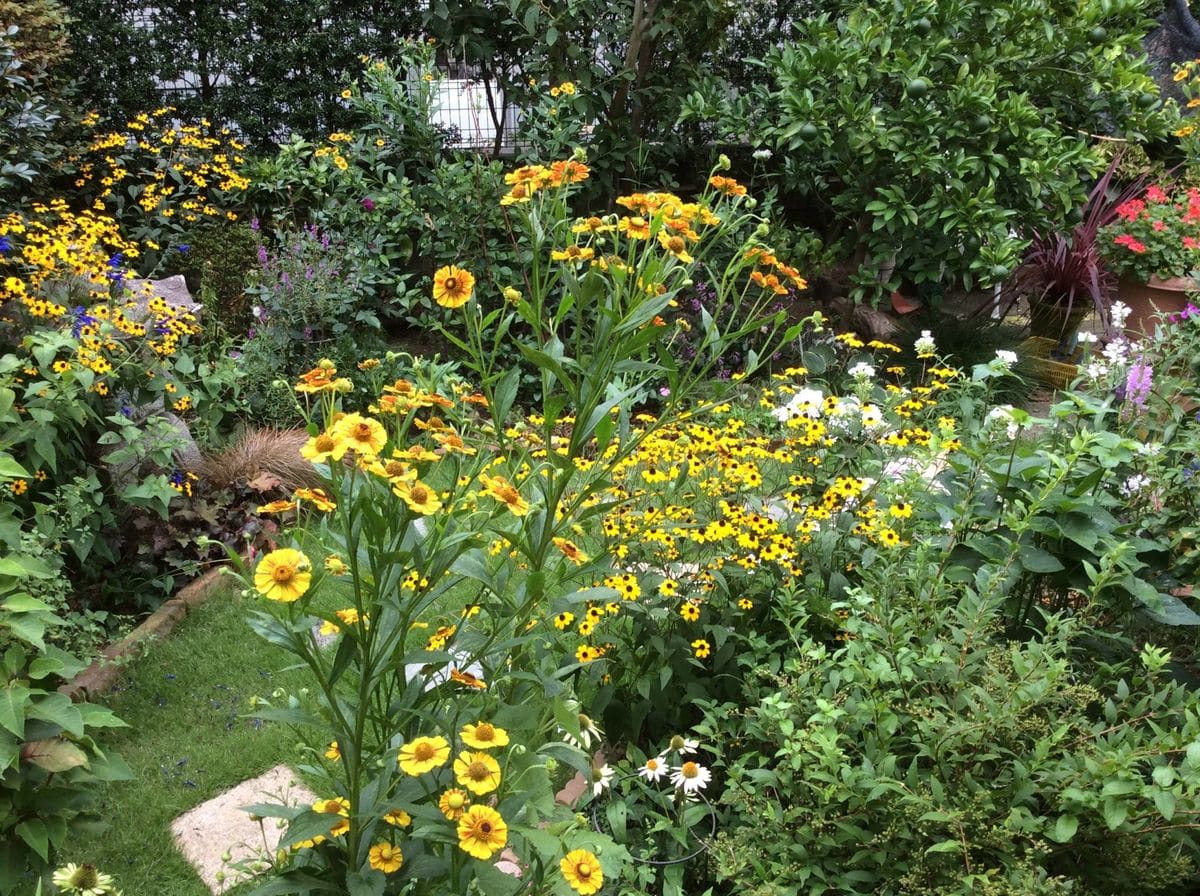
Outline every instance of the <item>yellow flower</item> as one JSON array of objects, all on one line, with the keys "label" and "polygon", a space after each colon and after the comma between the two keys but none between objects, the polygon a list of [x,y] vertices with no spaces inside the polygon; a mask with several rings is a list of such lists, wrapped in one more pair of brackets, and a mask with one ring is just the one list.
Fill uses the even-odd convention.
[{"label": "yellow flower", "polygon": [[436,492],[427,485],[416,479],[414,482],[393,481],[393,492],[402,499],[413,512],[422,515],[429,515],[435,513],[443,506]]},{"label": "yellow flower", "polygon": [[349,570],[346,564],[338,555],[330,555],[324,559],[324,567],[326,571],[332,575],[339,576],[344,574]]},{"label": "yellow flower", "polygon": [[341,759],[341,752],[337,741],[332,741],[325,753],[325,757],[332,761],[337,761]]},{"label": "yellow flower", "polygon": [[463,751],[456,760],[453,767],[457,782],[475,794],[485,794],[496,790],[500,783],[501,774],[498,762],[487,753]]},{"label": "yellow flower", "polygon": [[412,819],[408,812],[402,809],[396,809],[388,811],[383,817],[383,820],[388,824],[401,827],[407,827],[411,825]]},{"label": "yellow flower", "polygon": [[352,95],[352,92],[348,87],[341,92],[341,97],[344,99],[350,99]]},{"label": "yellow flower", "polygon": [[403,856],[399,847],[385,842],[373,844],[369,851],[369,863],[371,868],[381,871],[386,874],[394,873],[401,868],[403,861]]},{"label": "yellow flower", "polygon": [[305,555],[293,548],[283,548],[271,552],[263,557],[256,568],[254,582],[256,589],[267,599],[285,602],[295,601],[307,591],[311,580],[311,563]]},{"label": "yellow flower", "polygon": [[444,765],[450,757],[450,747],[447,741],[439,735],[434,737],[418,737],[404,744],[400,750],[398,760],[401,770],[411,776],[418,776]]},{"label": "yellow flower", "polygon": [[470,799],[466,791],[457,788],[453,788],[443,793],[439,801],[439,808],[448,820],[455,821],[462,817],[468,807]]},{"label": "yellow flower", "polygon": [[334,437],[340,442],[344,442],[346,447],[342,450],[350,449],[365,457],[375,457],[384,447],[387,440],[386,430],[379,421],[356,413],[350,413],[340,419],[334,429]]},{"label": "yellow flower", "polygon": [[565,261],[575,263],[589,260],[593,258],[595,254],[594,250],[589,247],[581,247],[577,245],[568,245],[564,249],[552,251],[551,255],[552,261]]},{"label": "yellow flower", "polygon": [[475,283],[475,278],[471,273],[463,269],[450,265],[439,269],[434,275],[433,296],[436,303],[445,308],[458,308],[465,304],[471,297]]},{"label": "yellow flower", "polygon": [[517,516],[523,516],[529,512],[529,505],[521,496],[518,489],[502,476],[490,477],[482,474],[478,479],[484,487],[484,493],[506,505],[511,513]]},{"label": "yellow flower", "polygon": [[638,216],[633,217],[622,217],[618,220],[617,227],[618,231],[626,235],[627,238],[641,240],[650,238],[651,232],[649,223],[645,218]]},{"label": "yellow flower", "polygon": [[687,252],[688,246],[686,239],[681,235],[664,230],[659,232],[658,239],[660,245],[676,258],[685,263],[692,263],[695,259]]},{"label": "yellow flower", "polygon": [[568,852],[560,862],[560,869],[569,886],[582,896],[590,896],[600,890],[604,882],[604,877],[597,857],[587,850],[579,849]]},{"label": "yellow flower", "polygon": [[711,652],[711,645],[704,639],[697,639],[691,643],[695,656],[700,659],[707,658]]},{"label": "yellow flower", "polygon": [[578,565],[588,562],[589,558],[587,554],[571,541],[567,539],[558,537],[552,539],[554,545],[570,560],[574,563]]},{"label": "yellow flower", "polygon": [[350,446],[348,441],[342,438],[335,432],[324,432],[311,437],[300,450],[301,455],[314,464],[340,460]]},{"label": "yellow flower", "polygon": [[1186,125],[1173,132],[1174,136],[1182,138],[1190,136],[1195,130],[1194,126],[1190,125]]},{"label": "yellow flower", "polygon": [[474,724],[468,724],[464,726],[460,734],[461,740],[468,746],[480,750],[506,746],[509,742],[509,737],[506,731],[487,722],[481,722]]},{"label": "yellow flower", "polygon": [[503,849],[507,842],[508,827],[500,814],[491,807],[476,805],[466,810],[458,822],[457,832],[459,839],[459,847],[473,857],[488,861],[496,851]]}]

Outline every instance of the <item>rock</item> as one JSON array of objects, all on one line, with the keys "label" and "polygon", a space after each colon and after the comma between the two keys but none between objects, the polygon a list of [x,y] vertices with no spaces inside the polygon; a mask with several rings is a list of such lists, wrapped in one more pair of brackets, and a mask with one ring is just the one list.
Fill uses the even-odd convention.
[{"label": "rock", "polygon": [[151,280],[132,278],[126,281],[126,285],[137,305],[130,313],[131,318],[142,320],[148,315],[147,305],[156,296],[161,297],[171,308],[199,315],[202,305],[193,300],[183,275],[176,275],[158,280]]},{"label": "rock", "polygon": [[877,309],[862,305],[857,305],[852,312],[852,319],[854,328],[861,338],[868,340],[874,339],[886,342],[893,342],[900,329],[899,324],[887,314]]}]

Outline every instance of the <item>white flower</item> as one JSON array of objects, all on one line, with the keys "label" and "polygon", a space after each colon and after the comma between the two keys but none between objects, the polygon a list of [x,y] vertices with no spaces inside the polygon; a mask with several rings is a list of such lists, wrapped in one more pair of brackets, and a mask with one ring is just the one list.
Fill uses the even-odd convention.
[{"label": "white flower", "polygon": [[604,734],[592,719],[584,714],[579,713],[578,718],[581,738],[577,740],[574,736],[567,732],[563,731],[563,739],[568,743],[577,748],[584,749],[590,748],[594,742],[598,742]]},{"label": "white flower", "polygon": [[914,349],[918,358],[926,358],[933,357],[936,350],[936,346],[935,341],[930,330],[922,330],[919,338],[914,343]]},{"label": "white flower", "polygon": [[1125,323],[1132,311],[1131,307],[1120,301],[1113,303],[1110,309],[1110,314],[1114,328],[1118,330],[1124,328]]},{"label": "white flower", "polygon": [[685,737],[681,735],[674,735],[669,743],[668,750],[677,752],[682,755],[686,755],[697,751],[699,747],[699,741],[694,739]]},{"label": "white flower", "polygon": [[773,155],[772,151],[767,148],[763,148],[756,150],[752,153],[752,157],[757,160],[765,160],[770,159]]},{"label": "white flower", "polygon": [[599,796],[606,790],[610,788],[614,775],[614,771],[610,765],[606,764],[600,767],[593,766],[591,769],[592,787],[594,796]]},{"label": "white flower", "polygon": [[1094,344],[1099,342],[1099,337],[1097,334],[1087,331],[1082,331],[1077,334],[1077,341],[1081,344],[1087,345]]},{"label": "white flower", "polygon": [[773,409],[771,413],[780,423],[796,417],[807,417],[813,419],[820,417],[824,395],[819,389],[805,388],[796,392],[787,404]]},{"label": "white flower", "polygon": [[1127,498],[1133,497],[1151,484],[1150,478],[1143,474],[1137,474],[1126,479],[1119,489],[1121,496]]},{"label": "white flower", "polygon": [[1111,364],[1116,365],[1123,364],[1127,358],[1131,347],[1128,341],[1122,338],[1118,338],[1113,340],[1105,346],[1103,353],[1105,359]]},{"label": "white flower", "polygon": [[848,373],[857,380],[865,381],[874,378],[876,372],[873,366],[865,362],[861,362],[848,369]]},{"label": "white flower", "polygon": [[646,762],[638,771],[638,775],[648,781],[657,782],[668,773],[669,767],[662,756],[648,758]]},{"label": "white flower", "polygon": [[688,761],[672,771],[670,781],[676,787],[683,790],[688,795],[695,793],[706,786],[711,779],[711,771],[695,762]]},{"label": "white flower", "polygon": [[1006,370],[1010,369],[1018,362],[1018,356],[1014,351],[1000,349],[996,351],[994,362]]},{"label": "white flower", "polygon": [[1155,457],[1159,455],[1164,448],[1163,443],[1140,443],[1135,450],[1139,455],[1147,457]]},{"label": "white flower", "polygon": [[1106,364],[1099,362],[1091,362],[1086,366],[1084,371],[1086,376],[1091,380],[1096,381],[1104,378],[1107,374],[1109,369]]}]

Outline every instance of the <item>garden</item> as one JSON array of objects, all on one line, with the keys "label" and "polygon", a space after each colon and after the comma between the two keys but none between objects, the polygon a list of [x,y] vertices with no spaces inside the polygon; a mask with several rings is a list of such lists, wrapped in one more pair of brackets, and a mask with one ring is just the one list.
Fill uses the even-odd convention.
[{"label": "garden", "polygon": [[[1150,63],[1161,6],[1146,0],[932,0],[432,2],[402,12],[320,0],[147,6],[134,0],[0,0],[0,850],[0,895],[458,896],[821,896],[1109,896],[1200,893],[1200,381],[1200,60],[1178,59],[1156,80]],[[252,835],[192,828],[222,798]]]}]

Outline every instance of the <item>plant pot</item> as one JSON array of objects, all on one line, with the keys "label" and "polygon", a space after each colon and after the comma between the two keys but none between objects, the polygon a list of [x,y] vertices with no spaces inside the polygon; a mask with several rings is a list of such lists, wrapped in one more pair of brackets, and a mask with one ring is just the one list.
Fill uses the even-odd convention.
[{"label": "plant pot", "polygon": [[1187,307],[1190,293],[1200,292],[1200,282],[1191,277],[1177,277],[1164,280],[1152,276],[1148,283],[1122,278],[1117,286],[1120,300],[1132,309],[1125,325],[1125,333],[1133,339],[1153,335],[1159,322],[1157,315],[1161,313],[1179,313]]},{"label": "plant pot", "polygon": [[1068,356],[1072,353],[1075,334],[1082,322],[1092,310],[1091,304],[1076,302],[1068,309],[1065,304],[1047,300],[1035,301],[1031,299],[1029,316],[1030,324],[1030,336],[1050,339],[1054,341],[1060,354]]}]

